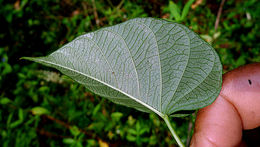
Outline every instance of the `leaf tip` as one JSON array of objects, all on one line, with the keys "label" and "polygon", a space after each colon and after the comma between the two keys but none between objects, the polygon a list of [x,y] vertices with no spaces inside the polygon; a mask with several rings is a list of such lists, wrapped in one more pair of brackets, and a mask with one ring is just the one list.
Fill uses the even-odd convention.
[{"label": "leaf tip", "polygon": [[25,60],[34,61],[36,60],[34,59],[38,57],[36,57],[22,57],[18,59],[21,60]]},{"label": "leaf tip", "polygon": [[19,60],[28,60],[32,57],[20,57]]}]

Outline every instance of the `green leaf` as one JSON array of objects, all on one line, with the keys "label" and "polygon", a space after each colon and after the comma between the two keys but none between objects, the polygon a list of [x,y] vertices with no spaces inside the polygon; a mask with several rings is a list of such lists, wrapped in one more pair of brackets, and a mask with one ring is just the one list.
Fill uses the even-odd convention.
[{"label": "green leaf", "polygon": [[112,120],[117,121],[119,121],[123,115],[123,113],[119,112],[113,112],[111,115]]},{"label": "green leaf", "polygon": [[5,105],[12,102],[9,98],[5,97],[4,97],[0,99],[0,104]]},{"label": "green leaf", "polygon": [[136,135],[137,134],[136,130],[130,128],[130,129],[127,130],[128,133]]},{"label": "green leaf", "polygon": [[134,142],[136,141],[136,137],[132,135],[129,134],[126,136],[127,140]]},{"label": "green leaf", "polygon": [[189,0],[185,5],[182,12],[181,19],[182,20],[184,20],[187,15],[192,4],[195,0]]},{"label": "green leaf", "polygon": [[23,121],[24,120],[23,109],[19,109],[18,112],[18,116],[19,120]]},{"label": "green leaf", "polygon": [[153,111],[163,118],[181,110],[195,110],[207,106],[213,102],[220,92],[222,79],[222,67],[218,56],[213,48],[196,34],[183,25],[160,19],[148,18],[136,18],[114,26],[103,28],[93,32],[88,33],[77,38],[46,57],[25,57],[22,59],[28,59],[55,68],[84,86],[91,91],[116,103],[135,108],[142,111],[147,112]]},{"label": "green leaf", "polygon": [[180,10],[178,6],[178,4],[177,6],[174,2],[170,1],[169,4],[170,14],[174,17],[176,21],[181,21]]},{"label": "green leaf", "polygon": [[10,124],[10,128],[14,128],[23,123],[24,118],[23,113],[23,109],[18,109],[18,117],[19,119],[15,121]]},{"label": "green leaf", "polygon": [[35,107],[31,109],[32,114],[34,115],[38,115],[49,114],[49,112],[46,108],[40,107]]},{"label": "green leaf", "polygon": [[10,124],[10,128],[14,128],[23,123],[23,121],[19,120],[17,120],[15,121]]},{"label": "green leaf", "polygon": [[96,105],[92,113],[93,116],[95,116],[100,109],[101,108],[101,104],[97,104],[99,105]]},{"label": "green leaf", "polygon": [[64,138],[63,141],[63,143],[68,144],[73,144],[77,142],[73,139],[71,138],[70,138]]},{"label": "green leaf", "polygon": [[78,136],[80,133],[80,131],[77,126],[72,126],[70,129],[71,134],[75,136]]}]

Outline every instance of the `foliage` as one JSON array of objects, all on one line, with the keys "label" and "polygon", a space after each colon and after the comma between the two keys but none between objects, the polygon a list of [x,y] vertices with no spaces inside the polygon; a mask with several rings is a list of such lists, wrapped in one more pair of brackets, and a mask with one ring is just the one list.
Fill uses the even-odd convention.
[{"label": "foliage", "polygon": [[181,22],[185,20],[184,19],[187,17],[190,7],[191,9],[192,2],[193,4],[195,0],[189,0],[184,6],[182,12],[179,6],[172,1],[170,1],[168,7],[167,6],[164,10],[167,12],[168,10],[170,13],[170,17],[168,18],[172,19],[174,18],[177,22]]},{"label": "foliage", "polygon": [[[167,128],[157,116],[153,114],[140,113],[135,110],[116,105],[102,98],[87,92],[84,87],[72,82],[69,78],[62,76],[57,72],[30,62],[19,61],[21,56],[42,56],[49,53],[85,32],[93,31],[100,27],[116,24],[135,17],[146,16],[170,19],[169,1],[133,0],[117,1],[95,0],[96,11],[92,0],[47,0],[43,1],[33,0],[12,0],[8,1],[0,0],[0,20],[1,24],[0,35],[0,108],[0,141],[3,146],[72,146],[96,146],[108,144],[112,146],[134,146],[138,144],[142,146],[168,146],[176,144],[170,135]],[[214,26],[220,1],[208,1],[204,1],[195,7],[195,1],[182,23],[188,26],[212,44],[219,54],[225,72],[243,64],[260,61],[259,24],[259,2],[255,0],[242,1],[238,0],[230,0],[225,2],[217,31]],[[179,128],[177,132],[184,143],[189,138],[188,134],[192,133],[188,126],[189,122],[194,122],[194,115],[184,118],[174,118],[173,128]],[[189,1],[173,1],[181,9]],[[94,15],[95,10],[98,15]]]}]

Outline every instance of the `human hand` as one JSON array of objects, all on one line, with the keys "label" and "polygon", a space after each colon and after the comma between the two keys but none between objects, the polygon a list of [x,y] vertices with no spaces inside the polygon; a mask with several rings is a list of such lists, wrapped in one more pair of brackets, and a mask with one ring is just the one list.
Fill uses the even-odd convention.
[{"label": "human hand", "polygon": [[191,147],[201,147],[222,146],[220,147],[242,146],[242,130],[252,129],[260,126],[260,63],[255,63],[253,64],[245,65],[223,75],[223,80],[222,89],[219,95],[215,101],[210,105],[204,108],[199,110],[196,120],[195,127],[195,131],[191,143]]}]

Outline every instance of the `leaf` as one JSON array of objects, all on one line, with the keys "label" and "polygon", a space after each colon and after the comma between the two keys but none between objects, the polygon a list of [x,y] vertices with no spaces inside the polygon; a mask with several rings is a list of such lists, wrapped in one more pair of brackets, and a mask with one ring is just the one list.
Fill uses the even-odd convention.
[{"label": "leaf", "polygon": [[104,141],[103,142],[100,138],[98,141],[100,147],[109,147],[108,143]]},{"label": "leaf", "polygon": [[64,138],[63,141],[63,143],[68,144],[73,144],[77,142],[73,139],[71,138],[70,138]]},{"label": "leaf", "polygon": [[178,5],[177,5],[172,1],[170,1],[169,4],[170,14],[173,15],[173,16],[177,22],[180,21],[181,21],[180,9],[179,9]]},{"label": "leaf", "polygon": [[188,13],[191,6],[194,2],[196,0],[189,0],[185,5],[182,12],[181,19],[182,20],[184,20]]},{"label": "leaf", "polygon": [[18,109],[18,117],[19,119],[15,121],[10,124],[10,128],[14,128],[23,123],[24,118],[23,113],[23,109]]},{"label": "leaf", "polygon": [[119,121],[123,115],[123,113],[119,112],[113,112],[111,115],[112,120],[117,121]]},{"label": "leaf", "polygon": [[38,115],[49,114],[49,112],[46,108],[40,107],[35,107],[31,109],[32,114],[34,115]]},{"label": "leaf", "polygon": [[71,134],[74,136],[74,137],[79,135],[80,133],[80,131],[77,126],[72,126],[70,129]]},{"label": "leaf", "polygon": [[0,104],[5,105],[12,102],[9,98],[5,97],[4,97],[0,99]]},{"label": "leaf", "polygon": [[147,112],[153,111],[162,117],[172,115],[178,111],[187,110],[193,110],[207,106],[213,102],[220,92],[222,79],[222,67],[218,56],[214,49],[197,35],[186,27],[180,24],[166,21],[166,20],[151,18],[136,18],[114,26],[103,28],[93,32],[88,33],[77,38],[46,57],[25,57],[22,59],[28,59],[55,68],[84,86],[91,91],[116,103],[135,108],[142,111]]}]

